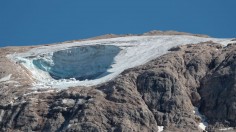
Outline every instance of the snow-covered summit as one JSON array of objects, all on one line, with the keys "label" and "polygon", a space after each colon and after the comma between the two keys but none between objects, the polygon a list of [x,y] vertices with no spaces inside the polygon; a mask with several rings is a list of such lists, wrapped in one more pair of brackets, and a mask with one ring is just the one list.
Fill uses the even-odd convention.
[{"label": "snow-covered summit", "polygon": [[35,80],[34,85],[37,88],[64,88],[76,86],[90,86],[100,84],[108,81],[114,78],[126,69],[141,65],[155,58],[168,52],[171,47],[186,44],[196,44],[202,42],[211,41],[225,45],[231,42],[230,39],[206,38],[194,36],[182,35],[164,35],[160,36],[133,36],[113,38],[94,40],[90,40],[78,42],[58,44],[57,45],[43,46],[34,48],[27,52],[8,55],[12,60],[20,64],[29,71],[33,79]]}]

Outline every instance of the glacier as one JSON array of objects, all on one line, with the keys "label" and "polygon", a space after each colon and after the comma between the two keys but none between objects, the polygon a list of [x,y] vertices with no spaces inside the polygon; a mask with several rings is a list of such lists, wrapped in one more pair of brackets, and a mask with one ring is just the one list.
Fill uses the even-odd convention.
[{"label": "glacier", "polygon": [[61,79],[65,79],[86,80],[86,79],[90,80],[94,79],[99,78],[108,74],[107,69],[109,69],[114,61],[114,57],[119,53],[120,49],[119,47],[111,45],[93,45],[91,46],[86,46],[72,47],[68,49],[57,51],[52,54],[41,55],[38,59],[33,60],[33,64],[39,69],[49,73],[49,75],[53,78],[57,80]]},{"label": "glacier", "polygon": [[51,45],[47,45],[36,47],[26,52],[6,55],[6,56],[25,69],[27,69],[30,74],[29,75],[34,81],[33,88],[65,88],[77,86],[91,86],[101,84],[113,79],[126,69],[141,65],[168,52],[169,49],[175,46],[187,44],[196,44],[202,42],[211,41],[225,45],[232,43],[231,38],[208,38],[184,35],[158,35],[156,36],[132,36],[113,38],[95,40],[77,41],[58,44]]}]

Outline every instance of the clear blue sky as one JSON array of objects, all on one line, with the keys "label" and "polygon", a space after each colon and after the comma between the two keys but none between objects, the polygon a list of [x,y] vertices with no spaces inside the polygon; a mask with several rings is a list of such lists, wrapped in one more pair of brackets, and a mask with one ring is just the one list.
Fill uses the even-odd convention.
[{"label": "clear blue sky", "polygon": [[21,45],[30,45],[52,43],[86,38],[110,33],[119,34],[125,34],[130,33],[137,34],[153,30],[174,30],[195,33],[206,34],[215,37],[236,37],[236,0],[116,0],[118,1],[112,0],[0,0],[0,46]]}]

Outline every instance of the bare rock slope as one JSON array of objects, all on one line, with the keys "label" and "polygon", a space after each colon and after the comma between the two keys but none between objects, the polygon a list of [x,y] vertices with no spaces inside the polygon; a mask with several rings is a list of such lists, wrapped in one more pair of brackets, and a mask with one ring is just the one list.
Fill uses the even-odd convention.
[{"label": "bare rock slope", "polygon": [[[209,123],[205,130],[210,131],[217,131],[223,128],[236,127],[236,44],[230,44],[224,47],[221,45],[209,41],[195,45],[190,44],[171,48],[169,53],[161,56],[143,65],[125,70],[116,78],[106,83],[95,86],[87,87],[75,87],[57,91],[53,89],[40,90],[29,93],[29,87],[27,83],[21,83],[21,86],[17,86],[17,82],[8,82],[4,80],[0,82],[0,131],[73,131],[113,131],[117,132],[122,131],[161,131],[163,126],[165,131],[204,131],[198,126],[203,122]],[[14,71],[14,64],[10,63],[5,57],[1,57],[1,65],[0,69],[1,77],[6,76],[9,71]],[[0,53],[5,55],[9,49],[17,51],[30,49],[30,47],[22,48],[4,48],[0,49]],[[23,71],[18,77],[25,81],[27,76],[27,71]],[[198,107],[202,116],[193,113]]]}]

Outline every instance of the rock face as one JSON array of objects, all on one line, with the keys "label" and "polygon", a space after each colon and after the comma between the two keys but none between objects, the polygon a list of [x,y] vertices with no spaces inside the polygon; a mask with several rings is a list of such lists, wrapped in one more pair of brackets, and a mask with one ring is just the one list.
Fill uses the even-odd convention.
[{"label": "rock face", "polygon": [[[126,70],[116,78],[104,84],[98,86],[88,87],[75,87],[59,91],[52,89],[39,90],[28,93],[27,85],[15,87],[8,83],[0,82],[0,131],[83,131],[112,131],[116,132],[123,131],[151,131],[155,132],[160,130],[160,126],[164,126],[164,131],[204,131],[199,128],[199,123],[204,122],[199,116],[193,113],[194,107],[198,107],[201,114],[205,116],[209,125],[206,130],[211,131],[215,131],[225,127],[236,127],[236,44],[232,44],[225,47],[212,42],[205,42],[195,45],[190,44],[171,48],[169,53],[159,57],[143,65]],[[1,77],[6,75],[3,71],[7,71],[1,67]],[[6,52],[8,49],[1,49],[1,53]],[[1,62],[6,61],[5,58],[1,58]]]},{"label": "rock face", "polygon": [[210,64],[211,72],[207,72],[209,73],[202,79],[201,86],[199,92],[201,96],[201,103],[200,110],[208,117],[210,122],[220,122],[224,121],[224,124],[235,126],[236,124],[236,70],[236,58],[235,45],[228,45],[223,51],[222,49],[222,53],[215,58],[214,58]]}]

